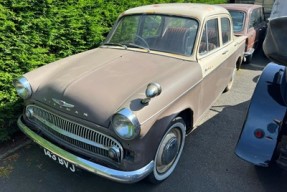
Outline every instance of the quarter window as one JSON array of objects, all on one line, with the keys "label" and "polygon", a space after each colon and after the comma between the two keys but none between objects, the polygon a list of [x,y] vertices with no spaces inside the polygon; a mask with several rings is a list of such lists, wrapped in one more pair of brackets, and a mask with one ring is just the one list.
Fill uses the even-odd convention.
[{"label": "quarter window", "polygon": [[219,47],[219,40],[218,23],[218,19],[212,19],[206,22],[208,23],[205,24],[203,32],[199,49],[199,53],[202,55],[203,55]]},{"label": "quarter window", "polygon": [[223,44],[224,44],[230,41],[231,39],[231,29],[230,20],[227,18],[221,18],[221,29],[222,35],[221,33],[222,39]]},{"label": "quarter window", "polygon": [[250,18],[249,28],[255,27],[257,26],[264,20],[263,15],[261,9],[254,9],[251,14],[251,20]]}]

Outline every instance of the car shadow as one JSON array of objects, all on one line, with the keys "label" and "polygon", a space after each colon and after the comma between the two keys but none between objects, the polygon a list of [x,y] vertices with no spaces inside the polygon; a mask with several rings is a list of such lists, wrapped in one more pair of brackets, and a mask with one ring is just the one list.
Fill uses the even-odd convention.
[{"label": "car shadow", "polygon": [[[84,171],[80,172],[77,176],[70,177],[70,182],[74,189],[80,189],[84,191],[88,189],[87,186],[89,186],[89,191],[97,190],[100,191],[119,191],[132,192],[136,191],[140,192],[151,191],[159,192],[172,191],[184,192],[189,191],[240,191],[240,183],[238,183],[238,190],[234,190],[234,180],[239,180],[239,178],[243,178],[247,180],[248,178],[234,174],[236,171],[242,169],[236,164],[243,162],[234,155],[234,148],[240,133],[244,118],[244,113],[243,111],[247,109],[249,101],[244,102],[234,106],[228,105],[217,105],[212,107],[207,113],[201,124],[187,136],[185,146],[180,160],[173,174],[165,181],[157,185],[151,184],[146,179],[134,184],[123,184],[114,182],[97,176]],[[179,186],[185,186],[180,188]]]},{"label": "car shadow", "polygon": [[[238,140],[244,120],[245,114],[249,104],[249,100],[235,105],[214,105],[207,114],[206,118],[198,127],[187,136],[183,154],[173,174],[167,180],[160,184],[156,185],[151,184],[144,180],[134,184],[127,185],[113,182],[85,172],[80,176],[82,181],[82,186],[77,185],[77,189],[81,189],[93,182],[93,189],[101,189],[100,191],[122,191],[154,191],[158,192],[162,191],[256,191],[253,187],[260,186],[257,191],[268,191],[275,189],[274,191],[279,191],[287,188],[287,183],[282,181],[286,179],[286,174],[279,169],[267,168],[258,168],[238,158],[234,153],[234,149]],[[178,186],[185,186],[179,189]]]},{"label": "car shadow", "polygon": [[[281,192],[286,191],[287,187],[286,182],[287,175],[287,171],[286,171],[279,167],[275,164],[274,164],[267,168],[263,167],[259,167],[255,166],[253,167],[257,175],[257,176],[261,182],[261,185],[265,187],[263,188],[267,191],[276,191]],[[269,184],[272,183],[272,185]]]},{"label": "car shadow", "polygon": [[[200,178],[200,183],[208,189],[212,189],[212,191],[258,191],[286,191],[287,187],[286,179],[287,177],[287,172],[274,165],[268,168],[257,167],[237,157],[234,151],[236,145],[239,138],[246,113],[250,101],[246,101],[235,105],[213,106],[209,113],[214,114],[212,118],[208,119],[196,129],[186,141],[186,146],[180,167],[175,172],[184,172],[189,163],[192,166],[189,173],[185,173],[184,175],[189,175],[190,178]],[[204,191],[202,186],[194,190],[197,191]],[[189,185],[196,185],[196,181],[194,183]]]},{"label": "car shadow", "polygon": [[256,71],[260,70],[262,71],[265,66],[271,61],[266,57],[262,48],[260,48],[254,52],[253,58],[251,62],[251,63],[248,64],[243,62],[241,66],[241,69],[256,70]]}]

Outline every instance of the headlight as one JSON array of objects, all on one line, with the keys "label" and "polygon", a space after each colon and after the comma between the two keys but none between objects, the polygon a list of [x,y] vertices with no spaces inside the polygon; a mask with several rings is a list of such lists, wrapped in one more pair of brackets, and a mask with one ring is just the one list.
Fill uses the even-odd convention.
[{"label": "headlight", "polygon": [[25,99],[29,98],[32,94],[32,90],[30,84],[26,78],[22,76],[22,77],[17,78],[13,83],[15,88],[16,88],[17,93],[21,98]]},{"label": "headlight", "polygon": [[123,139],[128,140],[129,140],[133,139],[139,135],[140,131],[140,125],[137,118],[132,112],[130,109],[124,108],[115,114],[112,119],[112,126],[116,134]]}]

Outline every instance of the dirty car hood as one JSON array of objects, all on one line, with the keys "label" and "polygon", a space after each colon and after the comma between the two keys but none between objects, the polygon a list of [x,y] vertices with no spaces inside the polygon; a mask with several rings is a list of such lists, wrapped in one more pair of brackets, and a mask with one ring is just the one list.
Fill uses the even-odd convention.
[{"label": "dirty car hood", "polygon": [[[159,83],[163,77],[172,76],[172,71],[176,70],[180,67],[181,60],[169,57],[139,52],[115,49],[102,48],[98,48],[82,55],[62,60],[60,63],[53,63],[50,67],[46,64],[43,76],[47,76],[39,84],[36,91],[33,95],[33,99],[46,103],[52,107],[70,114],[96,123],[103,126],[108,126],[109,118],[131,97],[136,94],[140,95],[143,99],[146,85],[150,82],[155,81]],[[68,104],[60,107],[64,103]]]}]

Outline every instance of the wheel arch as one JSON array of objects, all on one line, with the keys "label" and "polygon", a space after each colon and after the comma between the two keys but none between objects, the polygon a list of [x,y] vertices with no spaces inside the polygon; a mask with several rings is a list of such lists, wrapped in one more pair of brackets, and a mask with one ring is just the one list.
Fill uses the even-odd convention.
[{"label": "wheel arch", "polygon": [[189,108],[187,108],[183,110],[176,116],[182,117],[182,118],[186,124],[186,132],[187,134],[190,133],[193,128],[193,111]]}]

